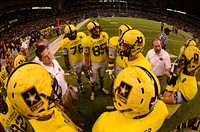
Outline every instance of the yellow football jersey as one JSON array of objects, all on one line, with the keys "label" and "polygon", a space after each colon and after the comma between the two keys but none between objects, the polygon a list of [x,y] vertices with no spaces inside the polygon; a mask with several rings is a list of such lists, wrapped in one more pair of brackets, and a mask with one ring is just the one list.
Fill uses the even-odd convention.
[{"label": "yellow football jersey", "polygon": [[168,113],[168,111],[165,104],[161,101],[159,99],[156,105],[155,104],[154,110],[145,117],[138,119],[134,119],[125,117],[122,113],[118,111],[108,112],[104,112],[97,120],[94,125],[92,129],[92,132],[156,132],[162,125]]},{"label": "yellow football jersey", "polygon": [[4,84],[5,85],[6,85],[9,74],[7,73],[6,68],[7,67],[3,66],[1,67],[0,76],[0,81],[1,79]]},{"label": "yellow football jersey", "polygon": [[46,121],[39,121],[34,119],[30,119],[29,121],[33,127],[33,129],[37,132],[78,132],[78,130],[75,125],[69,118],[66,114],[63,113],[60,109],[56,108],[54,108],[54,113],[51,118],[52,119],[50,119]]},{"label": "yellow football jersey", "polygon": [[90,36],[87,36],[87,37],[83,39],[83,47],[89,47],[90,51],[89,50],[90,54],[90,58],[92,62],[103,62],[101,61],[105,60],[106,54],[105,47],[107,47],[106,42],[107,42],[109,37],[107,33],[106,32],[102,32],[101,31],[100,36],[98,39],[94,39]]},{"label": "yellow football jersey", "polygon": [[109,40],[109,47],[110,47],[116,50],[115,60],[115,64],[121,68],[123,68],[124,64],[123,58],[125,57],[120,56],[119,53],[119,36],[115,36],[113,37]]},{"label": "yellow football jersey", "polygon": [[169,118],[178,110],[181,105],[182,104],[166,104],[169,114],[168,112],[168,118]]},{"label": "yellow football jersey", "polygon": [[124,68],[131,66],[140,66],[145,68],[151,71],[152,69],[152,67],[149,61],[144,57],[142,53],[139,53],[139,54],[138,58],[132,61],[128,61],[128,60],[127,56],[125,59],[124,57]]},{"label": "yellow football jersey", "polygon": [[5,115],[1,113],[0,114],[0,119],[1,123],[6,130],[10,131],[10,130],[18,132],[34,132],[34,131],[27,119],[25,118],[21,115],[15,110],[13,108],[10,103],[10,102],[7,97],[5,101],[7,103],[8,107],[8,111]]},{"label": "yellow football jersey", "polygon": [[79,62],[83,60],[83,53],[82,40],[85,36],[86,37],[85,33],[81,32],[79,32],[78,31],[77,36],[75,40],[71,40],[68,38],[63,39],[60,44],[60,46],[62,49],[66,48],[68,52],[69,58],[71,62]]},{"label": "yellow football jersey", "polygon": [[112,48],[117,49],[119,44],[119,43],[118,39],[119,41],[119,36],[115,36],[111,37],[109,41],[109,45],[108,46]]},{"label": "yellow football jersey", "polygon": [[181,72],[178,79],[177,78],[176,85],[174,87],[173,92],[175,92],[179,90],[183,95],[186,100],[188,101],[194,98],[198,90],[197,86],[196,77],[194,76],[189,76],[185,74],[184,74]]}]

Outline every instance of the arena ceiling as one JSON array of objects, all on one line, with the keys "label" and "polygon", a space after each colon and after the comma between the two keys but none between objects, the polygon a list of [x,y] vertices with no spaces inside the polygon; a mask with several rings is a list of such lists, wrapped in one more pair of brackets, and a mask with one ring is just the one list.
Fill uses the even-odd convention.
[{"label": "arena ceiling", "polygon": [[[98,2],[100,0],[0,0],[0,13],[4,13],[10,10],[18,9],[27,7],[38,6],[50,6],[54,8],[58,8],[59,2],[63,7],[63,4],[65,4],[69,5],[73,3],[75,2],[79,2],[84,1],[84,2],[89,1],[95,2],[94,1]],[[200,0],[143,0],[143,2],[152,3],[152,6],[164,9],[170,8],[171,9],[182,11],[183,11],[187,13],[192,14],[196,16],[200,17],[200,7],[199,9],[200,4]],[[141,1],[139,0],[127,0],[128,2],[135,1]],[[110,0],[106,0],[108,1]],[[67,6],[69,7],[71,6]]]}]

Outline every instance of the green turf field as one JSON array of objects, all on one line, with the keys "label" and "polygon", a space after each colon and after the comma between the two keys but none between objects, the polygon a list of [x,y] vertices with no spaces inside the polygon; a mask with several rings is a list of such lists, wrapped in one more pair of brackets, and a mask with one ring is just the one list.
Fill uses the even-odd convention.
[{"label": "green turf field", "polygon": [[[146,55],[147,51],[152,48],[151,47],[151,42],[152,38],[157,36],[160,32],[160,22],[134,18],[124,18],[114,17],[110,18],[100,18],[96,19],[102,28],[102,30],[108,33],[110,38],[111,37],[117,35],[118,35],[118,27],[122,24],[128,24],[132,26],[134,28],[139,30],[144,34],[146,41],[145,49],[143,50],[143,54]],[[83,84],[85,88],[86,92],[85,94],[79,94],[78,92],[79,98],[79,100],[75,102],[76,106],[78,110],[82,111],[84,117],[95,122],[95,121],[99,116],[99,115],[105,111],[107,111],[106,108],[107,105],[112,105],[112,103],[111,96],[107,96],[101,93],[100,90],[99,86],[96,87],[96,99],[93,101],[90,100],[90,87],[88,82],[84,75],[83,76]],[[166,120],[160,130],[160,132],[168,132],[175,126],[181,122],[182,122],[198,114],[200,114],[200,104],[199,106],[200,98],[200,92],[198,92],[196,97],[192,101],[182,104],[180,108],[171,118]],[[169,39],[167,47],[167,51],[172,54],[177,55],[179,54],[179,50],[181,46],[185,44],[186,40],[192,36],[182,31],[178,31],[178,32],[183,35],[176,35],[172,32],[170,32]],[[56,52],[55,56],[61,56],[57,58],[57,59],[61,66],[66,70],[63,59],[61,51],[61,49],[60,49]],[[67,80],[72,84],[76,86],[77,86],[76,80],[74,75],[70,75],[72,76],[66,76]],[[110,90],[111,88],[111,82],[113,82],[108,79],[108,73],[106,73],[105,80],[105,87]],[[92,127],[92,124],[91,126],[83,127],[84,131],[90,132]],[[83,31],[83,32],[87,33],[86,28],[86,24],[81,27],[79,31]],[[197,75],[197,80],[200,80],[200,71]],[[172,27],[168,25],[166,26],[172,29]],[[184,35],[184,38],[180,36]],[[173,58],[172,61],[174,60]]]}]

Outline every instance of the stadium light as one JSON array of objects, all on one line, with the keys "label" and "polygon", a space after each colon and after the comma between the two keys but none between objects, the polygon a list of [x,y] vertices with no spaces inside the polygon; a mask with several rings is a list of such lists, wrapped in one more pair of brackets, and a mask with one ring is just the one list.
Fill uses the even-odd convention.
[{"label": "stadium light", "polygon": [[178,12],[176,13],[186,14],[186,12],[176,10],[172,9],[167,9],[167,11]]}]

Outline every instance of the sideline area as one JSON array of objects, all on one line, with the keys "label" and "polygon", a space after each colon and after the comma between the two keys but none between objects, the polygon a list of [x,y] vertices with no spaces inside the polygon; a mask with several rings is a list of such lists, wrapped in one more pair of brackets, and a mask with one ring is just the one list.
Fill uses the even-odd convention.
[{"label": "sideline area", "polygon": [[[60,43],[64,36],[64,34],[61,35],[49,45],[49,49],[53,55],[54,54],[55,54],[58,49],[60,48]],[[84,25],[84,24],[90,20],[91,19],[87,19],[83,21],[76,26],[77,30]]]}]

